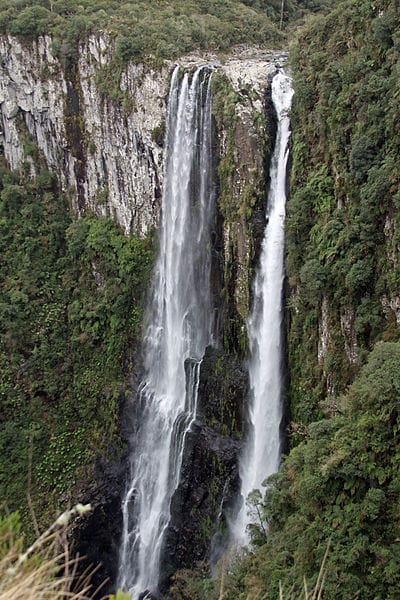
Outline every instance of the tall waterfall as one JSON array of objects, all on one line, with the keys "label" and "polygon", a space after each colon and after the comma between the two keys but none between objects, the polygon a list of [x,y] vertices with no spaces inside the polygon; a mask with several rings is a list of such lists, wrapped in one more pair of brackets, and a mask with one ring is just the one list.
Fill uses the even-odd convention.
[{"label": "tall waterfall", "polygon": [[[286,191],[286,172],[289,149],[290,123],[288,114],[293,94],[290,78],[280,70],[274,77],[272,83],[272,100],[277,114],[278,124],[274,151],[271,162],[270,173],[270,189],[268,198],[267,221],[261,253],[260,264],[255,277],[253,292],[253,307],[247,323],[250,353],[249,368],[250,390],[249,421],[249,430],[240,466],[241,484],[241,494],[244,500],[253,489],[261,490],[262,484],[266,477],[278,471],[281,451],[280,428],[282,417],[282,300],[284,273],[284,230]],[[244,502],[234,526],[234,534],[239,543],[247,543],[246,528],[249,522]]]},{"label": "tall waterfall", "polygon": [[181,79],[178,67],[173,73],[169,95],[166,136],[166,161],[160,235],[160,243],[144,342],[144,375],[139,392],[138,428],[132,438],[131,477],[123,504],[123,530],[120,558],[118,586],[128,591],[135,600],[145,591],[156,593],[159,579],[159,565],[164,533],[170,519],[170,500],[179,482],[185,435],[196,415],[196,410],[200,365],[206,346],[212,342],[212,308],[210,296],[210,230],[214,201],[212,165],[212,146],[210,73],[207,67],[198,68],[190,81],[187,73]]}]

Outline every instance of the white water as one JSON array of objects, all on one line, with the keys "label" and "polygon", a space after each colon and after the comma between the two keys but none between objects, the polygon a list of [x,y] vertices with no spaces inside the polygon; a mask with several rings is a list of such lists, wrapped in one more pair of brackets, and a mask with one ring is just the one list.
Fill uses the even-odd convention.
[{"label": "white water", "polygon": [[210,225],[213,212],[214,194],[212,179],[212,156],[210,76],[205,67],[197,69],[190,83],[187,73],[180,79],[178,67],[173,73],[169,96],[166,139],[166,161],[159,250],[153,284],[153,291],[144,343],[144,364],[145,374],[139,392],[138,429],[132,438],[131,478],[123,504],[123,530],[120,558],[118,585],[136,600],[145,591],[156,592],[159,579],[159,565],[164,533],[170,519],[170,500],[179,482],[185,434],[196,416],[197,395],[200,365],[206,346],[212,342],[212,309],[210,297]]},{"label": "white water", "polygon": [[[293,94],[290,78],[280,70],[274,77],[272,83],[272,99],[278,118],[277,134],[270,170],[270,187],[267,209],[267,223],[261,253],[260,264],[255,277],[253,292],[253,307],[247,323],[250,353],[249,368],[250,389],[249,422],[249,429],[240,465],[241,487],[242,498],[246,499],[249,493],[256,489],[261,491],[263,481],[270,475],[278,471],[281,451],[280,428],[282,417],[282,297],[284,274],[284,229],[286,194],[286,175],[290,129],[289,111]],[[247,526],[250,521],[244,502],[233,528],[233,534],[239,544],[246,544],[248,540]]]}]

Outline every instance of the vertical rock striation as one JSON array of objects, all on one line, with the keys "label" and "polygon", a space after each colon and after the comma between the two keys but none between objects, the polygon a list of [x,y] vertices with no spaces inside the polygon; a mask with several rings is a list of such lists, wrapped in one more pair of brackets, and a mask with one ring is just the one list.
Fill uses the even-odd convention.
[{"label": "vertical rock striation", "polygon": [[122,71],[119,87],[121,102],[115,102],[101,92],[101,74],[110,58],[106,39],[92,36],[79,48],[79,60],[62,62],[52,53],[52,42],[49,36],[40,37],[35,41],[23,43],[10,36],[1,36],[0,41],[0,142],[5,157],[12,169],[18,168],[24,160],[29,160],[28,137],[33,140],[48,167],[56,172],[64,190],[71,189],[73,202],[79,213],[88,208],[100,215],[114,216],[127,233],[133,231],[142,235],[157,224],[162,180],[162,147],[152,139],[165,118],[165,100],[168,88],[169,67],[157,70],[142,64],[135,65],[131,63]]}]

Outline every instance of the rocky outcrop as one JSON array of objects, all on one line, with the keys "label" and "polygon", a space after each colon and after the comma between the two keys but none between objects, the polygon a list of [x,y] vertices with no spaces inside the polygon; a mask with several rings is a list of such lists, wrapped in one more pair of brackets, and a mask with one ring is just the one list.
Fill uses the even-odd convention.
[{"label": "rocky outcrop", "polygon": [[170,69],[168,65],[157,70],[143,64],[130,64],[120,73],[114,74],[117,79],[114,83],[121,94],[117,103],[102,91],[102,69],[106,68],[110,57],[108,39],[91,36],[79,49],[79,60],[62,64],[53,54],[51,37],[45,36],[26,44],[8,36],[0,39],[0,142],[5,157],[12,169],[19,167],[31,155],[26,140],[30,136],[48,167],[56,172],[64,190],[70,190],[73,203],[79,212],[90,209],[101,215],[113,215],[125,230],[143,234],[157,224],[162,180],[162,147],[152,139],[165,118]]},{"label": "rocky outcrop", "polygon": [[115,591],[115,582],[117,574],[118,564],[119,539],[122,526],[121,497],[123,490],[125,472],[123,465],[116,465],[98,456],[94,467],[93,478],[91,482],[85,481],[79,495],[79,501],[91,504],[92,509],[90,513],[76,522],[70,532],[72,551],[75,555],[77,551],[81,557],[78,566],[79,573],[83,573],[87,568],[89,573],[98,565],[91,578],[92,594],[97,588],[99,593],[94,597],[103,598],[105,594]]},{"label": "rocky outcrop", "polygon": [[222,82],[215,99],[217,154],[220,158],[217,170],[219,191],[219,209],[222,215],[223,265],[224,277],[221,306],[223,329],[222,337],[234,353],[245,354],[247,342],[245,323],[251,301],[251,284],[254,268],[257,263],[265,226],[266,207],[268,191],[269,163],[275,137],[276,118],[271,100],[269,82],[277,66],[272,59],[247,70],[240,61],[233,60],[223,68],[227,80]]},{"label": "rocky outcrop", "polygon": [[198,402],[197,415],[199,420],[214,429],[218,434],[240,439],[243,431],[243,401],[248,393],[248,375],[247,371],[234,356],[225,354],[217,348],[208,347],[202,362],[198,394]]}]

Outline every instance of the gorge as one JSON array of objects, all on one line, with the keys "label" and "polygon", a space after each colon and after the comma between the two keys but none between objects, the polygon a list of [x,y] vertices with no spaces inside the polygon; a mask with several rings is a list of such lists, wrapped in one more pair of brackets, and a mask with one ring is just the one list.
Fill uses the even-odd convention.
[{"label": "gorge", "polygon": [[[75,551],[85,556],[81,570],[99,563],[89,595],[113,598],[119,586],[133,597],[191,600],[303,597],[305,586],[326,598],[396,599],[399,587],[399,342],[400,338],[399,161],[399,7],[395,0],[201,0],[81,2],[4,0],[0,13],[0,496],[4,509],[0,529],[25,533],[25,547],[46,529],[56,513],[79,502],[93,506],[90,514],[75,519],[67,535]],[[259,399],[274,396],[273,417],[263,414]],[[229,549],[232,539],[248,545],[248,553]],[[290,73],[294,93],[288,121],[291,92],[281,66]],[[274,280],[274,301],[266,301],[266,288]]]}]

